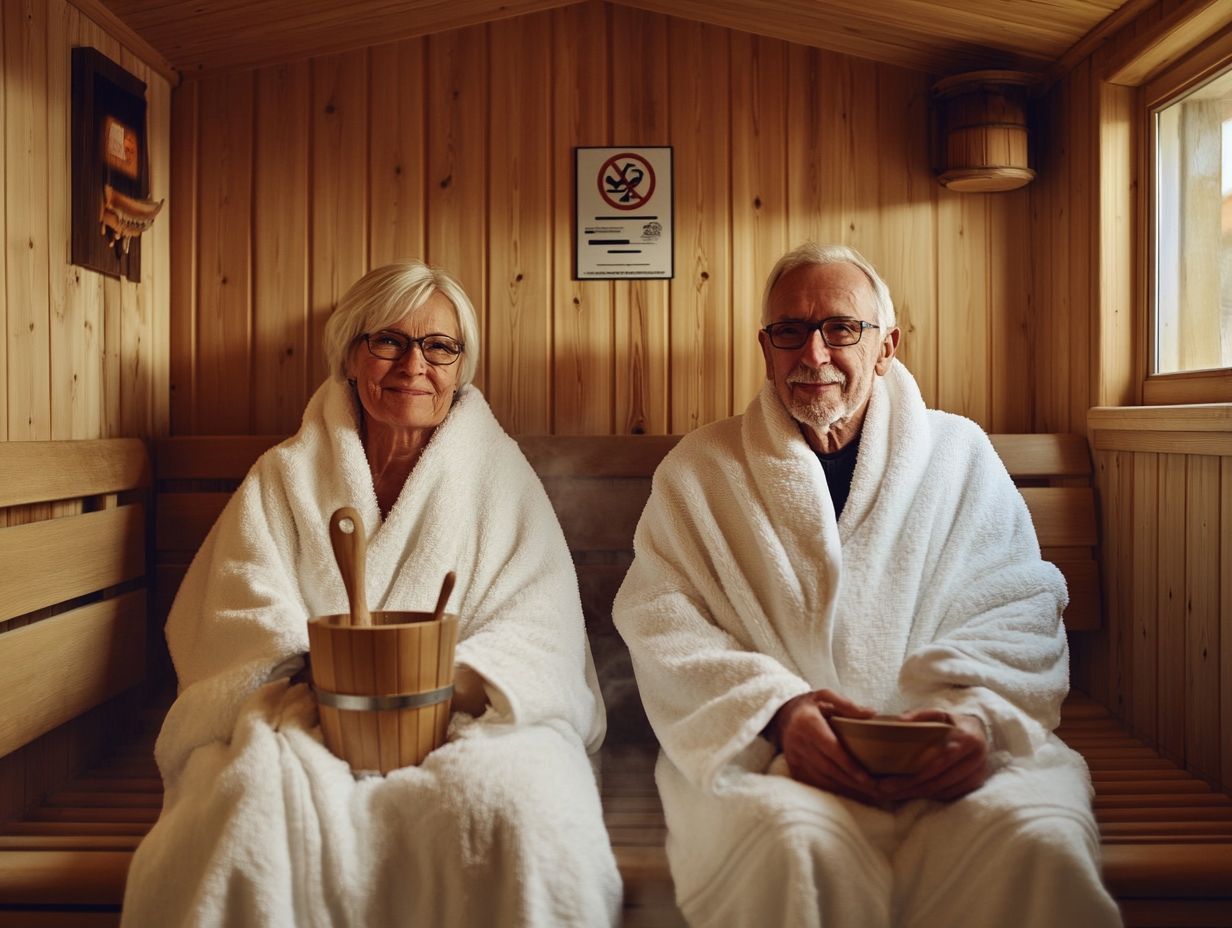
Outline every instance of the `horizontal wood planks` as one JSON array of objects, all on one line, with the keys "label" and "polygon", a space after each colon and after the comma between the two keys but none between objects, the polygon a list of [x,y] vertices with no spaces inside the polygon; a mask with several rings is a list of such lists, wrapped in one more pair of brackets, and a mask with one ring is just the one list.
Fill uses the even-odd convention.
[{"label": "horizontal wood planks", "polygon": [[0,757],[142,681],[145,668],[146,590],[139,590],[88,605],[0,635]]},{"label": "horizontal wood planks", "polygon": [[[1232,422],[1224,408],[1214,406],[1185,409],[1092,409],[1089,419],[1100,479],[1105,588],[1119,587],[1117,607],[1108,609],[1108,627],[1096,641],[1104,653],[1101,671],[1092,679],[1092,696],[1118,708],[1133,732],[1159,748],[1160,752],[1210,781],[1232,789],[1232,569],[1232,446]],[[1173,438],[1193,439],[1193,444],[1166,454],[1155,450],[1171,447]]]},{"label": "horizontal wood planks", "polygon": [[[1029,207],[1028,193],[956,196],[937,187],[928,164],[928,75],[619,5],[586,3],[309,60],[185,81],[174,93],[177,201],[172,312],[173,429],[178,435],[289,430],[324,372],[320,327],[348,286],[374,264],[421,256],[456,273],[481,316],[482,346],[478,380],[503,425],[513,433],[680,433],[743,410],[765,379],[757,338],[763,278],[782,251],[809,237],[852,244],[880,267],[898,303],[904,336],[900,353],[929,401],[1007,433],[1036,428],[1039,390],[1052,389],[1032,343],[1029,247],[1019,247]],[[660,145],[675,146],[675,278],[670,281],[573,281],[573,146]],[[1078,351],[1057,388],[1085,410],[1088,358]],[[510,50],[536,48],[532,66]]]},{"label": "horizontal wood planks", "polygon": [[145,507],[140,505],[126,506],[0,528],[0,563],[6,565],[0,583],[0,622],[143,576],[145,572]]}]

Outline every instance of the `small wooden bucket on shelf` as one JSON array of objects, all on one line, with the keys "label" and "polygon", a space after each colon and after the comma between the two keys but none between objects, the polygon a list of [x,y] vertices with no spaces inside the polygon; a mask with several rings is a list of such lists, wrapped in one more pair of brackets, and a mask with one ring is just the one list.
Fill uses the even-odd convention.
[{"label": "small wooden bucket on shelf", "polygon": [[317,618],[308,625],[312,671],[326,746],[358,772],[387,772],[422,762],[431,751],[444,744],[453,693],[454,659],[458,627],[456,615],[446,614],[435,620],[433,612],[374,612],[371,625],[351,625],[349,614]]},{"label": "small wooden bucket on shelf", "polygon": [[1027,93],[1036,80],[1032,75],[1020,72],[988,70],[956,75],[937,82],[932,90],[936,108],[940,147],[937,166],[939,183],[957,192],[1000,192],[1022,187],[1035,178],[1035,172],[1029,165]]}]

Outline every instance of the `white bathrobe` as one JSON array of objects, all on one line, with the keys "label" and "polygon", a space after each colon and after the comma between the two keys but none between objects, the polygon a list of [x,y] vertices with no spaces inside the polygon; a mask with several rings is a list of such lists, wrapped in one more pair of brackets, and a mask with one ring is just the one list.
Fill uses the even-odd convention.
[{"label": "white bathrobe", "polygon": [[[300,432],[259,459],[214,526],[188,572],[167,622],[167,638],[181,686],[155,747],[166,789],[162,816],[136,852],[126,888],[123,925],[330,926],[607,925],[617,917],[621,890],[589,757],[604,737],[604,712],[590,657],[570,554],[546,494],[515,442],[502,431],[477,388],[466,387],[422,454],[387,518],[381,519],[349,387],[331,379],[310,399]],[[367,597],[372,610],[431,610],[447,570],[459,577],[447,608],[461,617],[456,662],[480,674],[492,705],[480,720],[455,714],[448,742],[416,767],[359,779],[323,746],[310,690],[287,681],[308,649],[306,624],[311,617],[347,612],[346,593],[329,544],[328,519],[343,504],[357,508],[368,532]]]},{"label": "white bathrobe", "polygon": [[[1063,577],[1042,559],[1027,508],[986,437],[970,420],[925,408],[914,378],[896,361],[874,383],[847,505],[837,522],[821,465],[768,382],[742,416],[716,423],[686,436],[660,466],[635,539],[635,559],[615,602],[615,621],[632,654],[640,693],[662,746],[657,776],[669,827],[668,850],[680,907],[694,925],[879,926],[883,925],[1098,926],[1117,923],[1116,909],[1098,880],[1098,836],[1091,812],[1089,780],[1083,760],[1052,735],[1068,685],[1068,654],[1060,613],[1068,600]],[[990,734],[993,775],[984,787],[952,805],[916,800],[889,812],[791,781],[781,758],[759,734],[791,696],[826,687],[885,714],[930,706],[979,716]]]}]

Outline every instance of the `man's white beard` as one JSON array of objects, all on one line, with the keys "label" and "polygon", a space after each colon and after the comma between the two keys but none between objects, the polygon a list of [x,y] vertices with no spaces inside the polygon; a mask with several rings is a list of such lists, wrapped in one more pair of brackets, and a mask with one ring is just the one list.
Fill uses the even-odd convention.
[{"label": "man's white beard", "polygon": [[[811,401],[792,399],[787,410],[797,421],[821,433],[829,431],[832,427],[850,417],[855,411],[844,399],[842,391],[838,397],[819,397]],[[818,369],[813,369],[800,365],[787,376],[787,383],[837,383],[845,393],[848,379],[841,371],[830,364]]]}]

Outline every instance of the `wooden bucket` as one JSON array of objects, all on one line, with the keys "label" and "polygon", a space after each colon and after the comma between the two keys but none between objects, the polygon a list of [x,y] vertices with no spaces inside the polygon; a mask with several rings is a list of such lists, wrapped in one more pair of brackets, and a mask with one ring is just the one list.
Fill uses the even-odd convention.
[{"label": "wooden bucket", "polygon": [[1027,92],[1034,79],[1031,75],[1009,71],[978,71],[947,78],[934,85],[933,94],[938,108],[940,132],[942,139],[938,179],[942,185],[959,192],[995,192],[1015,189],[1029,183],[1036,175],[1029,165],[1027,110]]},{"label": "wooden bucket", "polygon": [[431,612],[373,612],[371,626],[352,626],[348,615],[322,617],[309,622],[310,661],[326,746],[357,772],[378,771],[383,774],[402,767],[419,764],[434,749],[444,744],[452,702],[457,616],[448,614],[433,622]]}]

